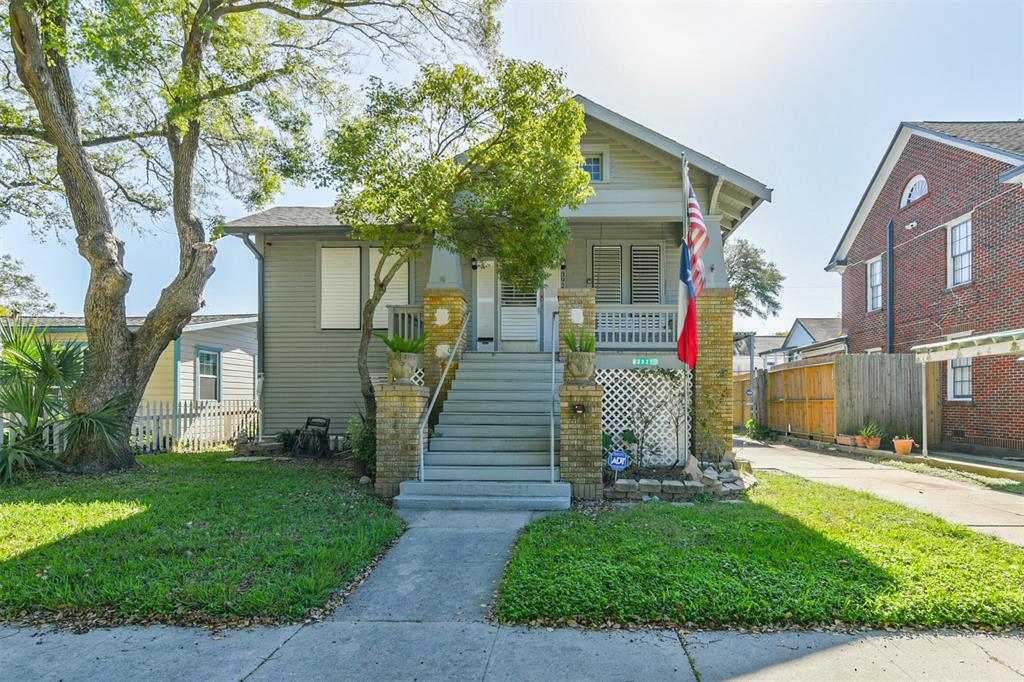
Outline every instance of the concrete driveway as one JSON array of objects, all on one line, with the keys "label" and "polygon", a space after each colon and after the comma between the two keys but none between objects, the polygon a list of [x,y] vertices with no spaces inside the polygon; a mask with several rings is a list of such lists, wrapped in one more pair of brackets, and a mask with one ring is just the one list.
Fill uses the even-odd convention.
[{"label": "concrete driveway", "polygon": [[856,634],[793,632],[758,635],[726,631],[683,634],[671,630],[591,631],[498,625],[485,619],[517,531],[535,516],[529,512],[404,512],[410,529],[345,605],[325,622],[219,633],[176,627],[124,627],[79,634],[0,626],[0,680],[254,680],[665,680],[706,682],[736,679],[791,680],[985,680],[989,682],[1024,681],[1024,641],[1019,634],[866,632]]},{"label": "concrete driveway", "polygon": [[778,444],[764,445],[736,439],[736,456],[749,460],[755,469],[776,469],[812,480],[867,492],[882,498],[918,509],[1024,547],[1024,496],[990,490],[981,486],[908,471],[898,468],[823,452],[813,452]]}]

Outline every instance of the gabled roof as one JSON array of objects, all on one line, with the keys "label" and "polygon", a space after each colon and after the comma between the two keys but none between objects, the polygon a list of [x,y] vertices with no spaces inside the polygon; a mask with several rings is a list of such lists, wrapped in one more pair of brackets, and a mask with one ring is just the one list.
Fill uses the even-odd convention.
[{"label": "gabled roof", "polygon": [[802,317],[796,319],[796,323],[801,325],[816,342],[820,342],[838,337],[842,335],[842,319],[834,317],[830,318],[814,318]]},{"label": "gabled roof", "polygon": [[[225,314],[223,315],[193,315],[184,330],[190,331],[257,321],[257,314]],[[52,330],[64,329],[69,330],[85,329],[85,317],[57,316],[38,316],[24,319],[37,327],[45,327]],[[144,322],[146,317],[138,316],[131,316],[126,318],[128,328],[139,328]]]},{"label": "gabled roof", "polygon": [[1024,155],[1024,119],[1015,121],[969,122],[940,122],[926,121],[913,123],[913,125],[968,142],[1019,155]]},{"label": "gabled roof", "polygon": [[836,271],[844,267],[848,251],[878,197],[894,166],[913,135],[961,148],[1014,166],[1000,177],[1001,182],[1024,182],[1024,125],[1024,121],[963,122],[933,122],[902,122],[897,129],[885,153],[862,196],[825,270]]},{"label": "gabled roof", "polygon": [[[662,152],[681,160],[684,154],[688,163],[736,188],[733,192],[742,192],[744,208],[738,210],[740,214],[728,229],[723,223],[723,229],[732,233],[760,203],[771,200],[772,190],[759,181],[728,166],[608,109],[581,95],[576,95],[575,99],[583,106],[585,114],[609,126],[619,130]],[[337,233],[339,228],[347,228],[338,222],[332,207],[316,206],[282,206],[268,209],[224,223],[224,232],[233,235],[242,235],[253,232],[272,232],[283,228],[291,231]]]},{"label": "gabled roof", "polygon": [[[780,349],[785,341],[785,337],[776,335],[757,335],[753,337],[754,339],[754,355],[767,354],[774,350]],[[739,355],[746,355],[749,353],[747,342],[748,337],[743,337],[734,341],[734,354]]]}]

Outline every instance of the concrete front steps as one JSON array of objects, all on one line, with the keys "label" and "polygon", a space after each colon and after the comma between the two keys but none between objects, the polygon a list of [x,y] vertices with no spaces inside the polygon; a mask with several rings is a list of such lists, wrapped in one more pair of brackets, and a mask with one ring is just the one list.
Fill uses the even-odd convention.
[{"label": "concrete front steps", "polygon": [[[570,484],[559,483],[558,457],[559,406],[555,404],[555,484],[551,483],[551,438],[552,380],[550,353],[471,352],[463,355],[424,458],[424,481],[405,481],[395,502],[397,507],[424,509],[500,509],[545,510],[569,508]],[[562,383],[562,365],[555,364],[555,386]]]},{"label": "concrete front steps", "polygon": [[411,481],[400,483],[400,495],[394,499],[397,507],[405,509],[432,509],[491,510],[497,511],[516,510],[556,511],[568,509],[570,505],[571,486],[568,482],[543,483],[468,481]]}]

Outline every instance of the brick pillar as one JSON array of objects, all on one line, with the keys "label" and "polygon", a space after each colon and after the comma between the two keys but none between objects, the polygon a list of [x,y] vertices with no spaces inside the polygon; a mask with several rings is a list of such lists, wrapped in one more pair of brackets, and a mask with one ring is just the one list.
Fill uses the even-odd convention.
[{"label": "brick pillar", "polygon": [[[559,318],[559,353],[563,358],[568,349],[563,337],[567,333],[574,330],[578,336],[582,330],[592,335],[596,335],[596,290],[592,288],[567,288],[558,290]],[[582,311],[582,323],[573,320],[573,310]],[[580,313],[575,313],[578,321]]]},{"label": "brick pillar", "polygon": [[376,492],[387,499],[393,497],[399,493],[399,484],[403,481],[418,478],[419,456],[418,430],[420,422],[430,396],[429,390],[425,386],[400,384],[386,384],[376,388],[377,404],[377,468],[375,486]]},{"label": "brick pillar", "polygon": [[[707,422],[709,431],[722,439],[728,457],[732,450],[732,370],[733,338],[733,309],[734,295],[730,288],[705,289],[698,299],[698,331],[700,343],[696,373],[697,391],[697,425]],[[709,399],[703,398],[706,391]]]},{"label": "brick pillar", "polygon": [[[560,452],[559,456],[560,480],[572,483],[572,496],[584,499],[600,499],[603,494],[602,469],[604,459],[602,441],[602,416],[604,387],[596,383],[583,384],[563,384],[560,388]],[[581,404],[585,407],[583,414],[577,414],[575,406]]]},{"label": "brick pillar", "polygon": [[[435,288],[426,290],[424,294],[424,320],[427,337],[424,354],[424,382],[432,394],[436,389],[443,370],[443,365],[447,360],[458,337],[463,323],[469,311],[468,301],[462,288]],[[465,347],[470,331],[467,329],[452,367],[447,374],[444,386],[438,399],[435,410],[439,410],[443,404],[457,368],[458,359]]]}]

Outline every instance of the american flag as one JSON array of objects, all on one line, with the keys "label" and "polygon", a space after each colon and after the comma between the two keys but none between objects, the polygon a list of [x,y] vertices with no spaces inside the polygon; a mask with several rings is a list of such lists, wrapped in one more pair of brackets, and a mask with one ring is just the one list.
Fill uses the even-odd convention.
[{"label": "american flag", "polygon": [[696,366],[699,347],[697,328],[696,300],[705,287],[704,267],[701,257],[709,242],[709,234],[704,222],[698,200],[686,174],[686,183],[688,187],[687,223],[686,238],[682,240],[681,249],[677,319],[679,330],[677,341],[677,357],[692,369]]},{"label": "american flag", "polygon": [[697,197],[691,184],[687,182],[689,187],[687,212],[689,223],[689,228],[687,238],[691,261],[691,268],[695,297],[700,296],[706,284],[703,261],[701,257],[709,242],[709,235],[702,214]]}]

